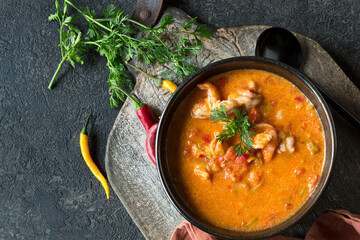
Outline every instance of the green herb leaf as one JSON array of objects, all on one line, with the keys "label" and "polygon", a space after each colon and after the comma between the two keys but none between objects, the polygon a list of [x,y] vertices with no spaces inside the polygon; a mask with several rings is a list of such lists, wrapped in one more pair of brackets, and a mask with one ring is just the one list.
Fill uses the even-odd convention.
[{"label": "green herb leaf", "polygon": [[160,24],[159,29],[163,29],[167,28],[167,26],[175,22],[174,21],[174,20],[172,15],[169,14],[165,16],[161,21],[161,26]]},{"label": "green herb leaf", "polygon": [[197,18],[193,18],[188,22],[184,21],[183,24],[183,29],[188,30],[190,30],[193,25],[196,21]]},{"label": "green herb leaf", "polygon": [[197,26],[194,32],[197,36],[204,37],[210,39],[212,37],[212,33],[211,30],[204,25],[200,25],[202,26]]},{"label": "green herb leaf", "polygon": [[226,106],[220,105],[219,109],[212,109],[209,119],[215,123],[220,122],[220,121],[226,123],[221,133],[216,136],[217,141],[224,142],[231,138],[235,136],[239,136],[240,142],[232,147],[236,155],[240,156],[251,150],[252,146],[252,139],[250,136],[256,134],[250,130],[255,126],[249,122],[249,119],[244,110],[240,108],[235,108],[235,119],[233,120],[229,118],[226,111]]}]

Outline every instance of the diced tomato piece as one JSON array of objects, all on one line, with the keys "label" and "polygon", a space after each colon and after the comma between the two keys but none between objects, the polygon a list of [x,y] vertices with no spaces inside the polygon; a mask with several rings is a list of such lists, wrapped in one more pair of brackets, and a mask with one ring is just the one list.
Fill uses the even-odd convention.
[{"label": "diced tomato piece", "polygon": [[249,158],[249,154],[245,153],[247,154],[244,154],[236,158],[235,161],[238,165],[239,164],[247,163],[247,159]]},{"label": "diced tomato piece", "polygon": [[210,143],[212,139],[211,138],[209,134],[204,134],[202,137],[203,141],[208,144]]},{"label": "diced tomato piece", "polygon": [[228,80],[228,79],[224,77],[220,77],[216,82],[216,85],[219,87],[223,87],[226,83]]},{"label": "diced tomato piece", "polygon": [[225,168],[225,179],[231,180],[233,182],[239,182],[248,171],[248,165],[246,161],[243,164],[231,163]]},{"label": "diced tomato piece", "polygon": [[253,89],[249,89],[248,88],[249,92],[256,94],[257,94],[257,91]]},{"label": "diced tomato piece", "polygon": [[293,99],[300,102],[304,102],[306,99],[305,98],[301,96],[298,96]]},{"label": "diced tomato piece", "polygon": [[236,158],[237,157],[234,150],[233,151],[232,147],[228,148],[228,149],[224,156],[224,159],[228,161],[234,161]]},{"label": "diced tomato piece", "polygon": [[287,210],[291,210],[293,208],[293,204],[291,203],[286,203],[285,206],[286,211]]}]

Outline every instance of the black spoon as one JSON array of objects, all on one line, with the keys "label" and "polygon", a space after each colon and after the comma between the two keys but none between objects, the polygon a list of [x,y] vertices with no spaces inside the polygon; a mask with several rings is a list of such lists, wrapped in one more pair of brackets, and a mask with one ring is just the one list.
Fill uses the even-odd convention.
[{"label": "black spoon", "polygon": [[[297,69],[301,66],[302,60],[302,52],[300,44],[295,36],[289,31],[282,28],[274,27],[266,30],[260,34],[257,41],[255,49],[255,56],[268,58],[276,60],[284,63],[288,65]],[[340,104],[313,82],[313,84],[319,91],[327,103],[333,107],[341,116],[359,130],[360,130],[360,120]]]}]

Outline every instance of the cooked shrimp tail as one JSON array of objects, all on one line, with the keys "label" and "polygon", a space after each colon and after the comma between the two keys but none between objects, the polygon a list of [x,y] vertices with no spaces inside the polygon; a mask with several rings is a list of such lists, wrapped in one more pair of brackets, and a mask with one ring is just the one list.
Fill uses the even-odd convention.
[{"label": "cooked shrimp tail", "polygon": [[231,113],[236,106],[236,102],[232,100],[227,100],[221,101],[220,98],[220,94],[216,87],[211,83],[210,82],[206,82],[202,84],[198,84],[198,88],[202,90],[207,91],[207,97],[199,103],[195,104],[192,110],[192,117],[197,118],[207,118],[210,116],[212,108],[213,109],[217,109],[222,105],[224,106],[227,111],[227,113]]},{"label": "cooked shrimp tail", "polygon": [[262,152],[263,159],[265,162],[269,162],[272,158],[274,154],[276,148],[278,144],[278,140],[277,134],[275,129],[272,125],[265,123],[260,123],[262,124],[257,124],[255,125],[254,130],[257,134],[254,136],[253,141],[253,148],[256,149],[261,149],[261,154]]}]

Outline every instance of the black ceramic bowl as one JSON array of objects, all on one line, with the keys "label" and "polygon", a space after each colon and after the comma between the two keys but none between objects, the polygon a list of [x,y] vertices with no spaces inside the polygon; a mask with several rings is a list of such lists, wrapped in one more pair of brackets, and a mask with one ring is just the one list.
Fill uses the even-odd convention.
[{"label": "black ceramic bowl", "polygon": [[[285,64],[272,60],[256,57],[237,57],[219,61],[202,68],[184,82],[171,97],[162,115],[157,133],[156,144],[156,157],[157,165],[161,180],[165,190],[172,203],[179,212],[192,224],[206,232],[219,237],[229,239],[255,239],[269,237],[278,234],[296,224],[311,208],[316,203],[328,182],[332,167],[335,153],[336,145],[335,129],[332,117],[328,107],[319,93],[306,77],[298,71]],[[322,123],[324,131],[325,145],[325,159],[322,172],[318,186],[301,208],[290,217],[279,224],[269,228],[261,230],[248,232],[230,230],[221,228],[211,224],[198,216],[184,201],[177,191],[173,183],[169,170],[165,147],[166,147],[166,136],[168,131],[168,127],[172,118],[173,114],[177,107],[182,101],[197,85],[213,76],[236,69],[256,69],[271,72],[283,77],[291,82],[301,90],[314,105],[318,113]]]}]

